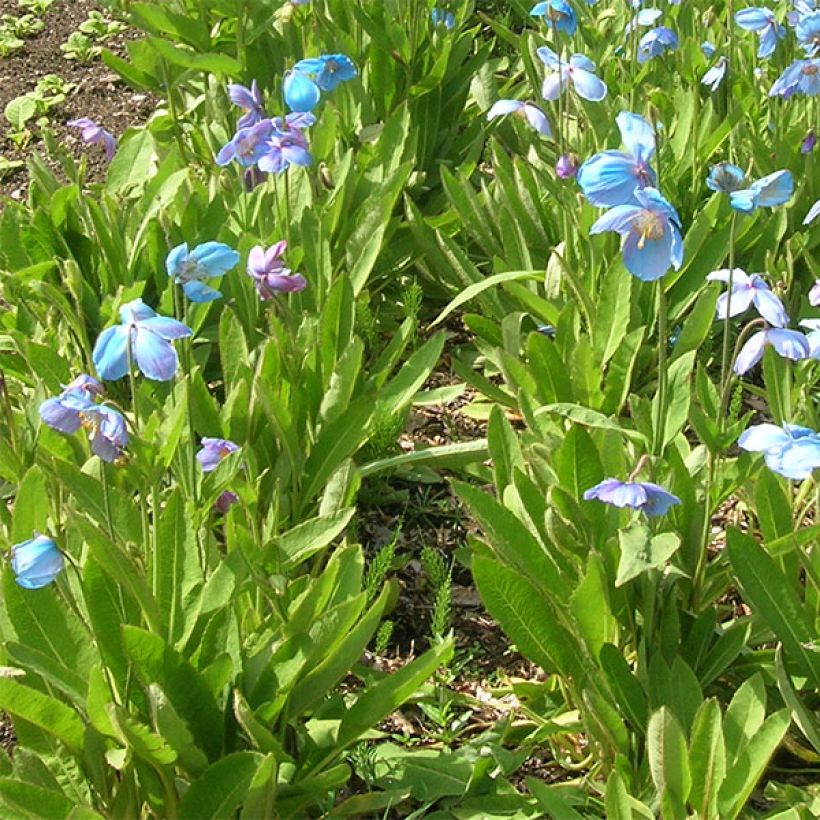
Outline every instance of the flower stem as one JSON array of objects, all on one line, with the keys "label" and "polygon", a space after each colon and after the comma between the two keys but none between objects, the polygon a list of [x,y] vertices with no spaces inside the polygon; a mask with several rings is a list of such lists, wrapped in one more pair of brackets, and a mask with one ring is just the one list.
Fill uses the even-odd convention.
[{"label": "flower stem", "polygon": [[[730,376],[729,368],[730,364],[730,333],[731,305],[735,259],[735,251],[737,212],[733,210],[731,218],[728,255],[729,253],[729,276],[727,284],[727,291],[726,314],[724,318],[720,384],[720,391],[721,397],[726,393]],[[719,429],[723,430],[724,420],[722,414],[722,401],[720,411],[721,415],[716,421]]]},{"label": "flower stem", "polygon": [[658,283],[658,385],[656,425],[653,450],[656,456],[661,456],[663,452],[666,420],[667,365],[667,305],[665,291],[662,278]]}]

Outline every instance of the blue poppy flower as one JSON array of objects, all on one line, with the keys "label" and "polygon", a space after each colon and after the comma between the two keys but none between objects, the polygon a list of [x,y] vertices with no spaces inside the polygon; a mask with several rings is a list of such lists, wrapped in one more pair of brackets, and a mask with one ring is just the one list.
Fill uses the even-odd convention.
[{"label": "blue poppy flower", "polygon": [[750,452],[763,452],[765,461],[769,469],[789,479],[798,480],[809,478],[820,465],[820,435],[809,428],[784,423],[782,428],[770,423],[750,426],[738,439],[738,446]]},{"label": "blue poppy flower", "polygon": [[239,446],[230,440],[215,438],[203,437],[201,441],[202,447],[197,453],[196,457],[204,473],[209,473],[216,469],[220,462],[230,454],[239,450]]},{"label": "blue poppy flower", "polygon": [[549,121],[543,111],[531,103],[508,99],[495,102],[487,113],[487,119],[491,120],[508,114],[514,114],[524,120],[536,131],[544,137],[551,137],[552,133]]},{"label": "blue poppy flower", "polygon": [[648,187],[634,192],[638,205],[627,204],[615,206],[598,219],[590,228],[591,235],[607,231],[617,231],[622,238],[623,261],[628,271],[643,281],[653,281],[664,275],[671,268],[680,269],[683,257],[683,245],[680,233],[680,219],[675,209],[655,188]]},{"label": "blue poppy flower", "polygon": [[721,162],[711,167],[706,183],[707,187],[711,190],[716,192],[729,193],[742,189],[746,184],[746,180],[744,172],[739,167],[728,162]]},{"label": "blue poppy flower", "polygon": [[258,166],[260,170],[270,173],[280,173],[284,171],[291,165],[306,167],[312,163],[312,158],[308,150],[307,141],[298,129],[294,129],[286,133],[276,131],[265,144],[265,151],[258,161]]},{"label": "blue poppy flower", "polygon": [[704,41],[701,45],[701,50],[704,55],[708,58],[712,57],[716,51],[716,47],[712,43],[708,41]]},{"label": "blue poppy flower", "polygon": [[128,372],[128,355],[129,343],[133,360],[138,368],[147,378],[164,382],[173,378],[177,370],[178,358],[170,341],[190,336],[193,332],[186,325],[172,318],[160,316],[140,299],[136,299],[120,307],[121,324],[105,329],[98,338],[92,356],[96,368],[102,379],[114,380],[124,377]]},{"label": "blue poppy flower", "polygon": [[255,78],[249,88],[237,83],[229,83],[228,88],[229,99],[246,112],[237,122],[237,128],[250,127],[265,119],[266,115],[263,106],[263,101]]},{"label": "blue poppy flower", "polygon": [[[731,308],[729,316],[734,317],[744,312],[753,304],[763,318],[770,324],[777,327],[785,327],[789,322],[789,318],[781,302],[759,274],[748,275],[742,269],[734,268],[732,273]],[[721,293],[716,304],[718,320],[727,318],[728,293]],[[730,278],[729,269],[722,269],[711,273],[705,278],[709,281],[718,281],[728,283]]]},{"label": "blue poppy flower", "polygon": [[608,478],[591,488],[585,491],[583,496],[585,500],[596,499],[620,508],[629,507],[637,509],[643,512],[648,516],[658,516],[666,514],[670,507],[681,503],[680,499],[655,483],[643,482],[622,482],[616,479]]},{"label": "blue poppy flower", "polygon": [[326,54],[316,58],[308,58],[297,62],[294,68],[298,71],[310,75],[316,75],[316,83],[321,90],[327,92],[332,91],[342,82],[350,80],[358,76],[356,67],[350,58],[343,54]]},{"label": "blue poppy flower", "polygon": [[662,15],[662,11],[654,8],[648,9],[640,9],[637,13],[627,24],[625,28],[625,34],[629,34],[638,27],[648,27],[653,25]]},{"label": "blue poppy flower", "polygon": [[820,93],[820,57],[806,60],[798,60],[785,69],[772,86],[768,96],[780,96],[787,99],[797,93],[801,93],[807,96],[814,96]]},{"label": "blue poppy flower", "polygon": [[730,192],[730,201],[731,207],[744,213],[751,213],[759,207],[775,207],[788,201],[792,196],[794,189],[794,181],[791,172],[787,170],[780,170],[755,181],[747,188]]},{"label": "blue poppy flower", "polygon": [[299,70],[294,69],[285,74],[283,86],[285,102],[292,111],[299,113],[310,112],[320,100],[320,88],[306,74]]},{"label": "blue poppy flower", "polygon": [[585,196],[592,205],[606,207],[636,202],[634,194],[635,189],[655,185],[657,177],[649,164],[655,152],[655,136],[651,125],[641,116],[627,112],[622,112],[615,118],[628,153],[611,150],[606,150],[595,155],[585,162],[578,171],[577,180]]},{"label": "blue poppy flower", "polygon": [[580,97],[589,101],[600,101],[607,95],[607,87],[594,73],[596,68],[595,63],[580,54],[574,54],[567,60],[561,60],[557,54],[549,48],[545,46],[537,49],[537,55],[549,70],[542,87],[542,95],[545,100],[556,101],[566,87],[571,84]]},{"label": "blue poppy flower", "polygon": [[31,590],[42,588],[53,582],[64,568],[64,559],[54,540],[40,534],[35,534],[33,538],[26,541],[12,546],[10,564],[15,576],[16,583],[23,588]]},{"label": "blue poppy flower", "polygon": [[774,14],[771,10],[764,8],[750,7],[736,12],[735,17],[736,24],[745,30],[756,32],[759,38],[759,47],[757,55],[759,59],[766,59],[775,51],[778,41],[785,37],[785,28],[776,21]]},{"label": "blue poppy flower", "polygon": [[72,389],[63,391],[60,396],[48,399],[42,402],[39,408],[39,412],[41,419],[48,427],[67,434],[73,434],[82,427],[82,413],[95,405],[89,395],[81,390]]},{"label": "blue poppy flower", "polygon": [[169,276],[173,278],[175,283],[181,285],[185,294],[192,302],[199,303],[206,302],[221,298],[220,292],[204,284],[204,280],[220,276],[239,263],[240,255],[226,244],[210,241],[199,245],[189,252],[187,243],[182,243],[170,251],[166,259],[166,269]]},{"label": "blue poppy flower", "polygon": [[795,27],[795,34],[798,41],[808,57],[814,57],[820,55],[820,10],[814,10],[798,17]]},{"label": "blue poppy flower", "polygon": [[727,68],[727,58],[723,56],[718,59],[715,65],[710,68],[702,77],[701,83],[709,87],[712,92],[715,92],[719,87],[725,76]]},{"label": "blue poppy flower", "polygon": [[546,0],[546,2],[539,2],[530,10],[530,15],[543,17],[546,24],[558,31],[562,31],[570,35],[574,34],[577,28],[577,17],[571,5],[563,0]]},{"label": "blue poppy flower", "polygon": [[430,17],[434,26],[442,25],[448,30],[452,30],[455,26],[455,17],[451,11],[437,7],[434,7],[431,12]]},{"label": "blue poppy flower", "polygon": [[218,166],[225,166],[235,159],[242,167],[249,167],[255,164],[264,153],[266,149],[266,140],[273,132],[274,126],[271,120],[267,119],[254,125],[239,129],[234,136],[217,154],[215,160]]},{"label": "blue poppy flower", "polygon": [[762,359],[766,345],[771,345],[779,355],[793,361],[805,359],[810,357],[810,346],[805,336],[801,332],[776,327],[762,330],[752,335],[744,345],[738,355],[733,368],[736,375],[744,375]]},{"label": "blue poppy flower", "polygon": [[642,64],[653,58],[661,55],[667,51],[678,48],[678,38],[674,31],[666,27],[660,26],[648,32],[639,40],[637,56],[638,63]]},{"label": "blue poppy flower", "polygon": [[810,355],[811,359],[820,359],[820,319],[804,319],[799,322],[799,325],[807,329],[806,336],[809,345]]}]

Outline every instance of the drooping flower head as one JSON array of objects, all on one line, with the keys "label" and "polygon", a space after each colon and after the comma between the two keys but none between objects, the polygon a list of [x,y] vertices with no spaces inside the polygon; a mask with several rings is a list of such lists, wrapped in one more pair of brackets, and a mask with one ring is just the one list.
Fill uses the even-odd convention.
[{"label": "drooping flower head", "polygon": [[758,58],[766,60],[775,50],[779,39],[785,38],[785,28],[776,21],[774,14],[771,10],[765,8],[751,7],[737,11],[735,15],[735,23],[745,30],[757,33],[759,38]]},{"label": "drooping flower head", "polygon": [[202,448],[197,452],[196,457],[204,473],[209,473],[216,469],[220,462],[230,454],[239,450],[239,446],[229,440],[218,438],[203,437],[201,441]]},{"label": "drooping flower head", "polygon": [[676,49],[678,46],[678,38],[674,31],[664,26],[660,26],[651,30],[642,36],[638,44],[638,48],[637,57],[638,63],[642,64],[655,57],[660,56],[667,51]]},{"label": "drooping flower head", "polygon": [[577,175],[579,167],[579,158],[575,153],[571,152],[560,156],[556,162],[555,168],[557,176],[561,179],[571,179]]},{"label": "drooping flower head", "polygon": [[282,257],[287,247],[287,242],[283,240],[266,249],[261,246],[257,246],[251,249],[248,258],[247,272],[253,281],[261,300],[265,301],[274,298],[277,293],[301,292],[308,285],[302,274],[294,274],[286,267]]},{"label": "drooping flower head", "polygon": [[53,582],[64,568],[64,559],[54,540],[43,535],[35,533],[34,537],[26,541],[12,546],[10,564],[15,576],[16,583],[25,589],[33,590],[42,588]]},{"label": "drooping flower head", "polygon": [[804,138],[801,142],[800,151],[803,154],[811,153],[814,149],[817,142],[817,133],[811,128],[806,134]]},{"label": "drooping flower head", "polygon": [[622,482],[616,479],[608,478],[583,493],[584,500],[596,499],[620,508],[629,507],[637,509],[643,512],[648,516],[657,516],[664,515],[672,505],[680,504],[681,500],[658,485],[647,482]]},{"label": "drooping flower head", "polygon": [[809,59],[796,61],[786,68],[772,86],[768,96],[779,96],[786,99],[798,93],[808,96],[814,96],[820,93],[820,58]]},{"label": "drooping flower head", "polygon": [[326,54],[316,58],[307,58],[296,63],[295,70],[304,74],[315,76],[315,82],[322,91],[327,92],[333,91],[340,83],[354,79],[358,73],[355,65],[350,58],[343,54]]},{"label": "drooping flower head", "polygon": [[[776,327],[784,327],[789,323],[789,318],[781,302],[759,274],[747,275],[742,269],[734,268],[731,277],[732,282],[731,303],[727,293],[722,293],[717,300],[717,319],[727,319],[727,306],[730,301],[730,311],[729,316],[734,317],[744,312],[753,304],[764,319],[770,324]],[[722,269],[711,273],[705,278],[709,281],[729,282],[731,272],[727,269]]]},{"label": "drooping flower head", "polygon": [[747,341],[740,350],[734,365],[734,372],[738,375],[744,374],[761,361],[766,346],[770,344],[779,355],[793,361],[809,358],[810,354],[810,346],[805,336],[800,332],[777,327],[773,327],[756,332]]},{"label": "drooping flower head", "polygon": [[299,113],[310,112],[318,103],[321,95],[319,87],[309,76],[298,69],[294,69],[286,73],[283,81],[284,100],[290,110]]},{"label": "drooping flower head", "polygon": [[807,57],[815,57],[820,55],[820,10],[815,10],[799,16],[795,28],[795,34],[799,43],[806,53]]},{"label": "drooping flower head", "polygon": [[250,88],[237,83],[229,83],[228,88],[229,98],[235,104],[246,112],[237,122],[238,129],[252,126],[265,119],[266,115],[264,110],[262,97],[256,80],[253,79]]},{"label": "drooping flower head", "polygon": [[452,30],[455,26],[455,18],[451,10],[443,9],[438,7],[434,7],[431,12],[430,17],[431,21],[434,26],[442,26],[448,30]]},{"label": "drooping flower head", "polygon": [[701,80],[702,84],[708,86],[712,92],[716,92],[723,80],[727,69],[727,57],[721,56],[718,60],[703,76]]},{"label": "drooping flower head", "polygon": [[537,2],[530,11],[531,16],[541,16],[547,25],[556,30],[564,32],[569,35],[574,34],[577,28],[577,17],[571,5],[563,0],[546,0],[546,2]]},{"label": "drooping flower head", "polygon": [[789,479],[802,480],[810,477],[815,469],[820,466],[820,435],[811,429],[785,423],[782,428],[770,423],[751,426],[739,437],[738,446],[750,452],[763,452],[766,464],[773,471]]},{"label": "drooping flower head", "polygon": [[131,356],[138,369],[149,379],[164,381],[172,379],[177,371],[178,358],[170,341],[190,336],[192,332],[186,325],[172,318],[160,316],[138,298],[120,307],[121,324],[105,329],[98,338],[92,356],[97,371],[104,380],[115,380],[123,377],[128,373],[129,361],[128,352],[130,344]]},{"label": "drooping flower head", "polygon": [[728,162],[721,162],[711,167],[706,183],[709,189],[716,192],[729,193],[742,189],[746,184],[745,174],[739,167]]},{"label": "drooping flower head", "polygon": [[560,95],[568,86],[572,86],[580,97],[589,101],[600,101],[607,95],[607,87],[594,73],[596,68],[595,63],[580,54],[572,54],[568,60],[563,60],[549,48],[544,46],[537,49],[537,55],[547,68],[548,72],[543,84],[542,93],[543,98],[550,101],[557,100]]},{"label": "drooping flower head", "polygon": [[249,167],[257,163],[266,150],[266,141],[275,129],[271,120],[262,120],[254,125],[239,129],[234,136],[218,153],[216,157],[216,164],[224,167],[234,160],[244,167]]},{"label": "drooping flower head", "polygon": [[187,298],[196,303],[206,302],[221,298],[219,291],[204,284],[207,279],[221,276],[237,264],[240,258],[237,252],[225,244],[211,241],[199,245],[189,252],[187,243],[182,243],[171,250],[166,259],[166,270],[175,283],[181,285]]},{"label": "drooping flower head", "polygon": [[513,114],[521,118],[536,131],[544,137],[550,137],[552,133],[549,121],[543,111],[531,103],[508,99],[503,99],[494,103],[487,113],[487,119],[491,120],[509,114]]},{"label": "drooping flower head", "polygon": [[86,145],[98,144],[103,146],[106,157],[109,162],[112,159],[116,151],[116,138],[109,132],[90,119],[85,117],[68,121],[66,124],[71,127],[75,127],[81,129],[80,137]]},{"label": "drooping flower head", "polygon": [[652,126],[640,115],[622,111],[615,119],[628,152],[606,150],[595,155],[585,162],[578,171],[577,180],[584,194],[591,204],[600,207],[607,207],[636,202],[635,189],[656,185],[656,176],[650,164],[655,152],[655,138]]},{"label": "drooping flower head", "polygon": [[680,233],[681,222],[676,210],[655,188],[635,189],[634,195],[638,205],[627,204],[614,206],[596,221],[590,228],[590,235],[608,231],[617,231],[622,238],[623,261],[628,271],[643,281],[653,281],[664,275],[671,268],[680,269],[683,256],[683,245]]},{"label": "drooping flower head", "polygon": [[775,207],[785,203],[791,198],[794,190],[794,181],[791,172],[787,170],[780,170],[755,181],[747,188],[730,192],[730,201],[731,207],[744,213],[751,213],[759,207]]}]

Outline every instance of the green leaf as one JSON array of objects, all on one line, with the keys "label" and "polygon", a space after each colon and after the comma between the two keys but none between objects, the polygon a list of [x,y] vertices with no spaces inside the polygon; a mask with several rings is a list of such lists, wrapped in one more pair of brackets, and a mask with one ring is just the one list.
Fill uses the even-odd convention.
[{"label": "green leaf", "polygon": [[226,54],[212,53],[198,53],[184,49],[160,38],[149,36],[146,41],[165,59],[171,63],[185,68],[213,74],[222,74],[232,78],[239,78],[242,74],[242,65],[235,59]]},{"label": "green leaf", "polygon": [[496,488],[501,493],[512,481],[513,470],[517,468],[524,470],[524,462],[518,440],[511,426],[500,407],[494,405],[491,412],[487,430],[487,443],[490,455],[492,459]]},{"label": "green leaf", "polygon": [[413,398],[427,379],[440,358],[445,339],[445,333],[439,332],[426,341],[424,345],[412,354],[403,365],[397,375],[384,386],[379,396],[379,400],[387,412],[394,413],[401,409],[411,402]]},{"label": "green leaf", "polygon": [[220,820],[232,816],[246,798],[257,771],[266,759],[262,754],[245,751],[227,755],[213,764],[196,780],[189,787],[179,805],[179,817],[200,820]]},{"label": "green leaf", "polygon": [[662,533],[652,537],[648,526],[637,523],[619,532],[620,557],[615,587],[622,586],[650,569],[660,569],[678,549],[681,543],[678,535],[674,533]]},{"label": "green leaf", "polygon": [[643,733],[647,722],[648,710],[648,703],[646,694],[640,682],[629,666],[621,651],[615,645],[607,643],[602,648],[600,652],[600,665],[615,696],[617,704],[636,730]]},{"label": "green leaf", "polygon": [[77,805],[76,801],[59,792],[29,783],[6,777],[0,777],[0,803],[6,810],[5,817],[10,818],[46,818],[53,820],[101,820],[101,816],[87,806]]},{"label": "green leaf", "polygon": [[536,411],[536,416],[549,413],[559,415],[585,427],[615,431],[627,438],[638,443],[648,445],[646,437],[637,431],[621,427],[618,423],[599,412],[577,404],[557,403],[541,407]]},{"label": "green leaf", "polygon": [[777,677],[778,687],[785,703],[791,710],[793,719],[803,734],[813,747],[815,751],[820,754],[820,722],[815,711],[809,709],[796,691],[783,662],[782,647],[778,646],[775,656],[775,666]]},{"label": "green leaf", "polygon": [[763,470],[758,474],[755,495],[755,509],[766,544],[791,534],[794,529],[790,503],[777,476],[769,470]]},{"label": "green leaf", "polygon": [[559,787],[550,785],[529,776],[526,780],[528,788],[536,799],[539,807],[545,811],[547,816],[564,820],[584,820],[584,815],[574,810],[568,800],[563,797]]},{"label": "green leaf", "polygon": [[47,519],[49,507],[49,495],[41,468],[35,465],[26,472],[17,490],[13,511],[12,542],[18,543],[31,539],[35,533],[47,534]]},{"label": "green leaf", "polygon": [[771,345],[765,345],[763,360],[763,374],[769,411],[777,424],[787,423],[793,418],[792,409],[792,364],[777,354]]},{"label": "green leaf", "polygon": [[266,560],[273,560],[273,553],[277,556],[276,562],[281,561],[282,570],[288,572],[325,548],[345,530],[356,510],[350,507],[334,513],[309,519],[276,537],[272,546],[272,555]]},{"label": "green leaf", "polygon": [[660,795],[669,798],[677,816],[686,817],[685,807],[691,788],[692,782],[685,736],[676,718],[666,707],[662,707],[650,717],[647,732],[647,753],[652,779]]},{"label": "green leaf", "polygon": [[719,704],[716,698],[711,698],[703,702],[695,717],[692,728],[689,757],[692,780],[692,788],[689,798],[689,803],[698,813],[701,818],[717,817],[717,801],[718,791],[726,773],[727,765],[721,713]]},{"label": "green leaf", "polygon": [[485,461],[490,456],[486,439],[477,440],[424,448],[383,459],[377,460],[361,466],[359,470],[362,478],[388,471],[399,470],[404,467],[429,467],[433,469],[452,469],[473,463]]},{"label": "green leaf", "polygon": [[760,673],[756,673],[742,684],[735,693],[726,711],[724,722],[724,735],[727,753],[727,761],[731,767],[740,756],[748,742],[760,728],[764,721],[766,708],[766,693],[764,681]]},{"label": "green leaf", "polygon": [[763,619],[783,643],[784,649],[790,659],[798,665],[803,674],[807,675],[815,686],[820,686],[820,654],[810,648],[817,637],[808,616],[797,597],[793,586],[784,576],[777,564],[755,540],[731,528],[727,533],[727,549],[730,561],[746,598],[755,614]]},{"label": "green leaf", "polygon": [[37,105],[36,101],[32,96],[26,95],[16,97],[8,102],[4,110],[4,116],[16,132],[23,131],[28,121],[32,119],[37,113]]},{"label": "green leaf", "polygon": [[618,632],[618,623],[611,611],[608,596],[609,581],[603,561],[599,555],[593,552],[588,555],[586,573],[573,592],[570,601],[570,607],[580,635],[584,640],[591,655],[596,658],[607,641],[617,640]]},{"label": "green leaf", "polygon": [[121,742],[136,755],[157,769],[162,770],[173,765],[177,759],[177,753],[164,740],[161,736],[155,733],[147,726],[143,724],[118,705],[111,703],[107,708],[109,718]]},{"label": "green leaf", "polygon": [[[675,359],[668,367],[666,399],[666,416],[664,428],[664,440],[660,445],[664,448],[682,430],[689,414],[691,399],[691,377],[697,351],[692,351]],[[658,399],[659,394],[656,394],[652,409],[653,424],[659,410]]]}]

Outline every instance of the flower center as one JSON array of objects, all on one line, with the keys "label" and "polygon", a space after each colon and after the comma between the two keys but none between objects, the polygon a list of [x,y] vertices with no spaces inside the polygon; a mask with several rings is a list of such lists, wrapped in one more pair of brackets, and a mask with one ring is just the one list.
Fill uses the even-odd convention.
[{"label": "flower center", "polygon": [[818,73],[818,66],[813,63],[809,63],[802,68],[802,73],[809,76],[814,75]]},{"label": "flower center", "polygon": [[638,248],[642,250],[645,246],[646,240],[658,240],[662,238],[664,234],[664,226],[662,221],[658,215],[650,211],[644,210],[635,218],[633,225],[633,230],[636,230],[639,234]]}]

